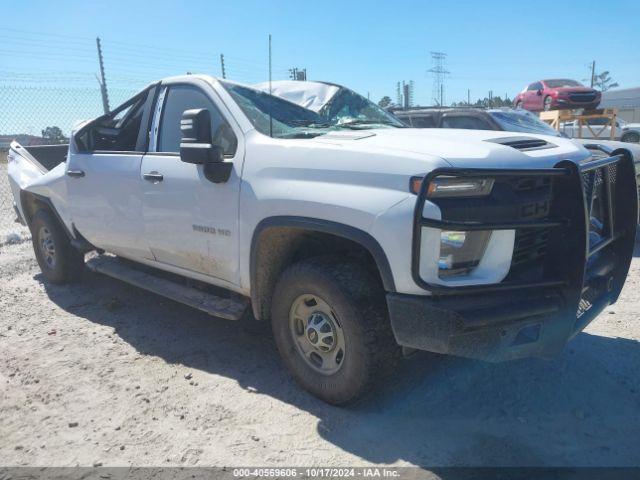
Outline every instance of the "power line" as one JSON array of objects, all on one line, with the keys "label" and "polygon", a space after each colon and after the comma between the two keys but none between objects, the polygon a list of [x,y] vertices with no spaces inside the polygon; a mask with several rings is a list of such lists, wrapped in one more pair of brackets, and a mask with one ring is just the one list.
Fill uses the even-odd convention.
[{"label": "power line", "polygon": [[[180,72],[195,71],[213,74],[215,69],[210,60],[216,56],[208,52],[191,50],[187,52],[173,48],[166,48],[156,45],[131,44],[117,40],[100,38],[100,56],[103,69],[105,62],[109,64],[111,84],[148,83],[156,78]],[[8,28],[4,30],[19,34],[11,36],[0,34],[0,38],[5,40],[4,45],[18,46],[9,50],[0,50],[0,56],[22,56],[39,60],[40,65],[70,66],[86,63],[88,69],[94,70],[95,52],[88,41],[96,41],[87,37]],[[269,71],[263,60],[256,60],[220,54],[222,76],[246,83],[263,82]],[[20,81],[25,78],[37,84],[44,76],[49,80],[83,82],[89,82],[88,77],[94,73],[81,72],[86,78],[73,78],[67,73],[72,71],[61,69],[57,77],[50,75],[50,70],[43,72],[41,78],[28,77],[9,77],[5,74],[0,79],[4,81]],[[289,68],[283,65],[278,65],[271,63],[271,76],[287,78],[289,74]]]}]

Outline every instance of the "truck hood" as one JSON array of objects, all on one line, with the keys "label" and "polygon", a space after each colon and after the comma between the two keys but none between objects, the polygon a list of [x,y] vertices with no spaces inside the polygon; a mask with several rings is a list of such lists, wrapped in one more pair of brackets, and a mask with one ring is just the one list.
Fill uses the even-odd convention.
[{"label": "truck hood", "polygon": [[[586,149],[570,140],[559,137],[535,134],[494,131],[458,129],[440,129],[387,128],[383,129],[335,131],[312,140],[321,143],[339,143],[343,148],[364,153],[376,150],[386,154],[393,153],[397,155],[402,152],[416,156],[422,155],[430,159],[437,157],[454,167],[475,168],[550,168],[561,160],[571,160],[579,163],[589,158],[590,154]],[[524,140],[541,140],[546,143],[539,148],[522,150],[508,144]]]}]

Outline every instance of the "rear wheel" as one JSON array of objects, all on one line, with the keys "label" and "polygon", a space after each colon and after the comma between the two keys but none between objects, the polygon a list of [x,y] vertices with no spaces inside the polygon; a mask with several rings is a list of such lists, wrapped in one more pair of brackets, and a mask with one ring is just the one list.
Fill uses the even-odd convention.
[{"label": "rear wheel", "polygon": [[551,110],[552,106],[552,99],[550,96],[546,96],[548,97],[545,97],[543,107],[544,111],[548,111]]},{"label": "rear wheel", "polygon": [[41,209],[36,212],[31,221],[30,227],[35,255],[41,270],[45,278],[52,283],[67,283],[77,280],[81,275],[84,264],[84,256],[71,245],[68,237],[58,221],[50,211]]},{"label": "rear wheel", "polygon": [[378,281],[361,266],[331,257],[323,257],[299,262],[288,268],[279,280],[274,293],[272,305],[272,326],[277,347],[285,364],[302,387],[328,403],[339,405],[355,401],[368,391],[383,371],[389,371],[398,359],[400,351],[392,335],[384,301],[384,292]]},{"label": "rear wheel", "polygon": [[640,141],[640,133],[634,132],[628,132],[623,135],[622,134],[621,140],[622,142],[639,143]]}]

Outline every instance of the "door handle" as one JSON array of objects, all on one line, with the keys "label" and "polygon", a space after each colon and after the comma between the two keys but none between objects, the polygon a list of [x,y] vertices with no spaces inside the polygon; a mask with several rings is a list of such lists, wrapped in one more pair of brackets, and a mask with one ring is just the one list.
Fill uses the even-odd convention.
[{"label": "door handle", "polygon": [[82,170],[69,170],[65,173],[70,177],[75,178],[80,178],[85,176],[85,172]]},{"label": "door handle", "polygon": [[163,175],[155,171],[154,171],[147,173],[143,174],[143,178],[148,181],[150,181],[154,183],[157,183],[163,181]]}]

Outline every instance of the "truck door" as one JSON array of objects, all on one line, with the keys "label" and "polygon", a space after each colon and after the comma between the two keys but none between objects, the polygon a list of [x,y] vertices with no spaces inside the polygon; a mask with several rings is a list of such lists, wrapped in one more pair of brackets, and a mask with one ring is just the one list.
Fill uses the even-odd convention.
[{"label": "truck door", "polygon": [[[238,267],[238,210],[240,179],[243,155],[240,130],[234,130],[225,115],[231,118],[209,84],[194,79],[193,83],[181,83],[165,85],[160,94],[154,116],[152,131],[152,146],[142,161],[143,199],[142,203],[145,239],[154,258],[159,263],[210,276],[231,283],[237,283]],[[181,137],[180,123],[184,110],[205,108],[210,111],[213,143],[223,147],[225,154],[225,161],[234,163],[230,178],[225,183],[212,183],[203,175],[203,166],[182,162],[179,154]]]},{"label": "truck door", "polygon": [[129,257],[149,257],[148,249],[142,237],[142,210],[139,180],[140,168],[148,136],[149,122],[155,90],[155,86],[139,94],[109,114],[99,118],[82,129],[74,136],[66,169],[66,179],[70,216],[75,228],[94,245],[117,254]]}]

